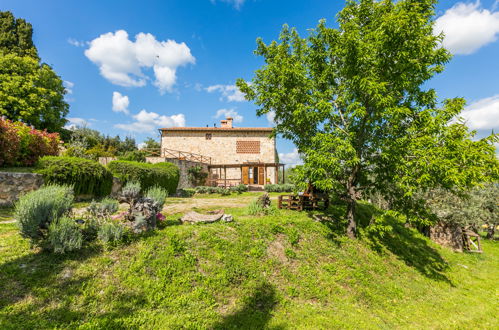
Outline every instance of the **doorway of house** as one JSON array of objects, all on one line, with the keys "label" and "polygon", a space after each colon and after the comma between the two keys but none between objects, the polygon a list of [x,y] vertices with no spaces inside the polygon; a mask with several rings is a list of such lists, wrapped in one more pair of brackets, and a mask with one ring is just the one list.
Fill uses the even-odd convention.
[{"label": "doorway of house", "polygon": [[243,184],[247,184],[264,185],[264,169],[263,167],[255,166],[243,166],[242,169],[242,178]]}]

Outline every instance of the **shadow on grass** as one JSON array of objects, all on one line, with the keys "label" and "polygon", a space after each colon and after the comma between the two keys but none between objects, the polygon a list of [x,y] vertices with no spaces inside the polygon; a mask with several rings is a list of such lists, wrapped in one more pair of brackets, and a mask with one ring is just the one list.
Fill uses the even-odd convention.
[{"label": "shadow on grass", "polygon": [[79,287],[85,283],[86,279],[76,279],[74,282],[71,275],[72,269],[68,266],[68,262],[74,261],[81,262],[101,252],[101,249],[94,247],[89,247],[76,252],[69,253],[62,255],[55,254],[48,251],[42,251],[25,255],[6,262],[0,265],[0,310],[27,297],[37,298],[38,294],[43,295],[48,290],[60,290],[66,294],[65,288],[74,286]]},{"label": "shadow on grass", "polygon": [[[449,268],[448,264],[442,257],[437,250],[432,247],[424,236],[415,229],[406,227],[403,223],[392,217],[385,217],[384,226],[389,226],[393,229],[387,232],[376,231],[369,227],[373,216],[380,215],[382,212],[370,204],[358,202],[356,212],[358,230],[364,233],[363,239],[368,242],[370,248],[378,253],[383,253],[388,250],[409,266],[414,268],[420,273],[430,279],[446,282],[453,285],[444,272]],[[346,207],[338,202],[322,214],[332,219],[331,221],[321,221],[330,231],[328,238],[332,240],[336,245],[341,246],[341,238],[345,238],[345,229],[347,224],[344,218]],[[312,212],[308,215],[313,218],[313,213],[317,214],[317,212]]]},{"label": "shadow on grass", "polygon": [[[268,328],[267,325],[272,317],[272,310],[276,307],[277,303],[275,288],[271,284],[265,283],[257,287],[251,295],[243,299],[243,306],[233,313],[226,316],[218,323],[211,328],[215,329],[261,329]],[[283,327],[272,327],[272,329],[283,329]]]}]

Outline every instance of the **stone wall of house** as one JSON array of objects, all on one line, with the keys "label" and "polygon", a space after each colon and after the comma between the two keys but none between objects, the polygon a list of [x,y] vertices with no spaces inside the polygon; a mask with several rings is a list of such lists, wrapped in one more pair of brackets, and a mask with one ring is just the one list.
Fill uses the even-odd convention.
[{"label": "stone wall of house", "polygon": [[[163,131],[162,136],[162,148],[164,148],[197,154],[212,158],[212,164],[240,164],[251,162],[276,163],[276,152],[275,139],[268,136],[271,133],[267,131],[220,131],[213,130],[207,131],[187,131]],[[259,153],[237,153],[237,141],[255,143],[259,143],[260,147]],[[210,140],[205,136],[211,134]]]},{"label": "stone wall of house", "polygon": [[146,157],[146,161],[150,163],[168,162],[175,164],[179,168],[180,172],[179,184],[177,189],[193,188],[194,187],[189,180],[188,175],[188,170],[192,167],[201,165],[204,172],[208,172],[207,164],[203,163],[177,159],[161,157]]},{"label": "stone wall of house", "polygon": [[0,206],[12,206],[19,197],[20,195],[39,188],[43,183],[43,179],[42,175],[33,173],[24,173],[4,172],[0,172]]}]

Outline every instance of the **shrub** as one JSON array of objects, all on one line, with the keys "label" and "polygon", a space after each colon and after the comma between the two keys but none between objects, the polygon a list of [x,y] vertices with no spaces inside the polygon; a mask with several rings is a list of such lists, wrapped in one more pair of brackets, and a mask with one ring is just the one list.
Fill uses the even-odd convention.
[{"label": "shrub", "polygon": [[92,215],[98,217],[107,217],[114,213],[118,211],[119,207],[119,204],[117,200],[111,198],[106,197],[102,201],[98,202],[96,202],[93,200],[91,204],[87,207],[87,211]]},{"label": "shrub", "polygon": [[121,195],[129,204],[134,202],[132,201],[140,198],[140,194],[141,188],[140,183],[133,181],[128,181],[122,189]]},{"label": "shrub", "polygon": [[156,186],[155,187],[149,188],[145,194],[145,197],[148,198],[152,199],[158,206],[160,210],[163,208],[165,201],[166,197],[168,197],[168,191],[160,187]]},{"label": "shrub", "polygon": [[61,218],[57,219],[50,224],[48,232],[48,239],[50,244],[52,248],[55,253],[63,253],[76,250],[81,248],[83,241],[83,235],[80,227],[76,224],[74,220],[66,217]]},{"label": "shrub", "polygon": [[29,238],[34,244],[46,237],[46,231],[48,230],[50,223],[70,210],[73,200],[73,193],[71,187],[66,186],[48,185],[34,191],[30,192],[20,197],[19,201],[15,204],[15,218],[17,219],[20,232],[22,237]]},{"label": "shrub", "polygon": [[132,161],[145,163],[146,161],[146,157],[147,153],[143,151],[137,150],[133,150],[135,151],[129,151],[127,152],[123,155],[118,157],[118,160],[128,161]]},{"label": "shrub", "polygon": [[243,184],[239,184],[239,185],[231,187],[230,190],[239,194],[243,193],[248,191],[248,186],[247,186]]},{"label": "shrub", "polygon": [[226,195],[230,195],[230,194],[232,190],[227,188],[221,187],[201,186],[199,186],[194,188],[197,193],[204,194],[213,194],[217,193],[225,196]]},{"label": "shrub", "polygon": [[47,155],[57,155],[59,150],[59,144],[60,140],[58,133],[51,133],[34,129],[27,125],[19,122],[13,122],[9,120],[4,120],[0,118],[0,166],[33,166],[40,157]]},{"label": "shrub", "polygon": [[231,190],[227,188],[222,187],[218,187],[217,192],[218,193],[222,195],[223,196],[227,196],[231,194]]},{"label": "shrub", "polygon": [[158,186],[167,190],[170,195],[173,195],[176,191],[179,180],[179,171],[178,167],[171,163],[164,162],[155,164],[143,163],[131,161],[125,161],[117,160],[109,163],[108,167],[114,175],[124,182],[135,181],[140,183],[142,191],[144,191],[154,186]]},{"label": "shrub", "polygon": [[197,186],[202,184],[206,182],[206,179],[208,175],[208,173],[203,171],[203,167],[201,165],[197,165],[192,167],[188,169],[188,178],[191,183],[195,186]]},{"label": "shrub", "polygon": [[177,195],[180,197],[184,197],[187,198],[191,197],[196,193],[196,189],[190,188],[186,188],[184,189],[180,189],[177,191]]},{"label": "shrub", "polygon": [[75,195],[84,195],[105,196],[110,194],[113,182],[113,177],[110,171],[96,161],[81,158],[71,157],[58,157],[48,156],[40,159],[37,166],[38,168],[37,172],[43,174],[45,182],[57,184],[73,185]]},{"label": "shrub", "polygon": [[106,222],[99,228],[97,236],[99,240],[106,245],[112,245],[118,243],[123,240],[125,232],[124,226],[118,223],[114,222]]},{"label": "shrub", "polygon": [[264,207],[262,204],[259,199],[255,199],[248,205],[247,209],[247,213],[250,215],[269,215],[274,214],[278,212],[278,209],[274,206]]},{"label": "shrub", "polygon": [[268,184],[264,186],[265,191],[268,192],[292,192],[294,188],[294,185],[290,184]]}]

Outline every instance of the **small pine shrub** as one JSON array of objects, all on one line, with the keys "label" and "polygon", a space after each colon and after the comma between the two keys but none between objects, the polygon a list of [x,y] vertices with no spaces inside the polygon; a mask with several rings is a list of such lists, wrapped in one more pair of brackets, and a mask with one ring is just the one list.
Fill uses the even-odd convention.
[{"label": "small pine shrub", "polygon": [[117,200],[107,197],[105,198],[99,202],[97,202],[93,200],[91,204],[87,207],[87,211],[93,216],[98,217],[107,217],[118,211],[119,207],[119,204]]},{"label": "small pine shrub", "polygon": [[64,254],[64,253],[80,249],[82,247],[83,239],[83,235],[81,230],[78,224],[76,224],[74,220],[66,217],[62,217],[52,222],[49,227],[48,234],[48,240],[52,249],[55,253],[59,253]]},{"label": "small pine shrub", "polygon": [[106,222],[99,228],[97,236],[98,240],[100,241],[105,245],[115,245],[122,241],[125,235],[125,231],[124,226],[116,222]]},{"label": "small pine shrub", "polygon": [[105,196],[111,193],[113,181],[113,176],[111,172],[99,163],[92,160],[74,157],[61,157],[47,156],[40,159],[37,165],[37,172],[43,175],[45,182],[50,183],[64,185],[73,185],[75,195],[84,195]]},{"label": "small pine shrub", "polygon": [[142,191],[144,191],[154,186],[158,186],[167,190],[170,195],[173,195],[176,191],[178,185],[180,172],[178,167],[171,163],[164,162],[155,164],[116,160],[109,163],[108,167],[113,174],[123,182],[135,181],[140,183]]},{"label": "small pine shrub", "polygon": [[34,191],[30,192],[20,197],[15,206],[15,218],[17,220],[21,236],[30,239],[32,243],[36,243],[46,238],[46,231],[48,230],[50,223],[70,210],[74,199],[72,188],[68,186],[48,185]]},{"label": "small pine shrub", "polygon": [[160,187],[156,186],[151,188],[150,188],[146,191],[145,196],[146,198],[150,198],[151,199],[157,204],[160,211],[163,207],[165,202],[166,197],[168,197],[168,191]]}]

